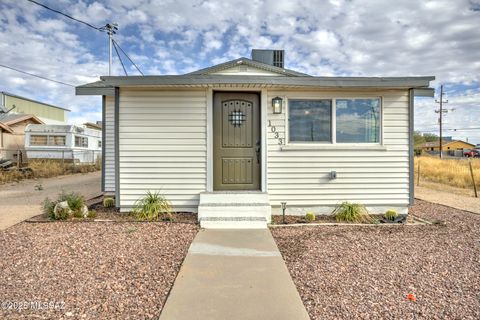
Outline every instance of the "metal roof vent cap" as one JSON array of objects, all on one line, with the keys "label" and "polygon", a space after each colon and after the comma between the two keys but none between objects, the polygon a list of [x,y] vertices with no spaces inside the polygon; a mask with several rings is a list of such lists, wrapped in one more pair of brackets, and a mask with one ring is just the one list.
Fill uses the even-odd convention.
[{"label": "metal roof vent cap", "polygon": [[285,51],[283,50],[261,49],[252,49],[251,56],[252,60],[270,65],[281,68],[284,68],[284,59]]}]

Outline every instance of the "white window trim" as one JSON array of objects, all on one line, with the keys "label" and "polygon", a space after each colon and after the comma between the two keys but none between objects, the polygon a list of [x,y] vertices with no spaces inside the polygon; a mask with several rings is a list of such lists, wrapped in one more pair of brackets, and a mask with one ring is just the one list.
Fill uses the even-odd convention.
[{"label": "white window trim", "polygon": [[[383,136],[384,138],[384,115],[383,96],[361,96],[357,97],[347,96],[338,96],[334,97],[315,97],[301,98],[299,97],[291,98],[291,100],[332,100],[331,129],[331,134],[332,142],[291,142],[289,132],[289,101],[287,97],[285,99],[285,143],[281,149],[284,150],[338,150],[342,149],[349,150],[355,150],[361,148],[371,150],[388,150],[384,145]],[[379,138],[379,142],[375,143],[336,143],[336,100],[341,100],[344,99],[380,99],[380,119]]]}]

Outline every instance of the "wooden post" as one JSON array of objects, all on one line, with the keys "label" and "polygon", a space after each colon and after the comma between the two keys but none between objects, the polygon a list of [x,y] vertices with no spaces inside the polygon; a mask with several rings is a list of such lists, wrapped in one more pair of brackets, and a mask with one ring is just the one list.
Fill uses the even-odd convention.
[{"label": "wooden post", "polygon": [[420,180],[420,159],[418,162],[417,180],[417,186],[419,186]]},{"label": "wooden post", "polygon": [[475,181],[474,176],[472,164],[471,160],[469,160],[469,164],[471,176],[474,190],[475,196],[477,199],[478,197],[477,190]]}]

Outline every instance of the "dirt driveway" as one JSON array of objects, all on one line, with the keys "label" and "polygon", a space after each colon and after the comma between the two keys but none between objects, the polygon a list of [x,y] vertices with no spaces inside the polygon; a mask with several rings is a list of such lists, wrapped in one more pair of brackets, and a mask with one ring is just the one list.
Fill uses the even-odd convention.
[{"label": "dirt driveway", "polygon": [[[69,175],[45,179],[27,180],[12,184],[0,185],[0,230],[5,229],[19,222],[41,213],[41,203],[47,197],[54,198],[63,190],[68,192],[73,191],[81,193],[87,199],[100,194],[101,190],[101,172],[93,172],[93,173]],[[41,186],[43,190],[37,190],[36,186]]]},{"label": "dirt driveway", "polygon": [[422,200],[447,206],[458,209],[480,214],[480,198],[476,198],[467,194],[465,190],[463,190],[464,194],[461,194],[457,188],[453,188],[448,186],[431,183],[423,183],[423,186],[415,186],[415,198]]}]

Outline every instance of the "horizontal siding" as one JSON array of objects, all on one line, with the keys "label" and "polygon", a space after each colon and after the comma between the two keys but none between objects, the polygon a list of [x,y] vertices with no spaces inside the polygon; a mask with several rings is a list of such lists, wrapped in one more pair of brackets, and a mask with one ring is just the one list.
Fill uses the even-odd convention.
[{"label": "horizontal siding", "polygon": [[137,200],[144,195],[147,190],[159,191],[178,208],[198,207],[199,193],[206,190],[206,90],[199,91],[121,90],[120,97],[119,135],[120,139],[119,145],[120,183],[120,206],[125,207],[132,207]]},{"label": "horizontal siding", "polygon": [[106,96],[105,113],[105,122],[104,126],[105,134],[105,141],[103,142],[103,146],[105,149],[105,192],[111,193],[115,192],[115,152],[114,129],[115,122],[114,105],[114,97]]},{"label": "horizontal siding", "polygon": [[[372,94],[362,92],[345,94],[341,92],[291,92],[269,91],[267,105],[270,106],[272,97],[301,98],[382,97],[383,107],[382,119],[383,125],[383,150],[356,149],[342,149],[340,143],[324,149],[294,150],[282,150],[274,134],[268,128],[268,190],[272,205],[279,206],[281,201],[286,201],[289,206],[310,207],[334,206],[343,201],[354,201],[370,206],[392,206],[403,207],[408,205],[409,197],[409,162],[408,145],[409,139],[408,116],[408,91],[379,91]],[[269,106],[268,118],[276,128],[280,138],[286,139],[286,113],[274,114]],[[329,180],[331,170],[337,172],[337,179]]]}]

